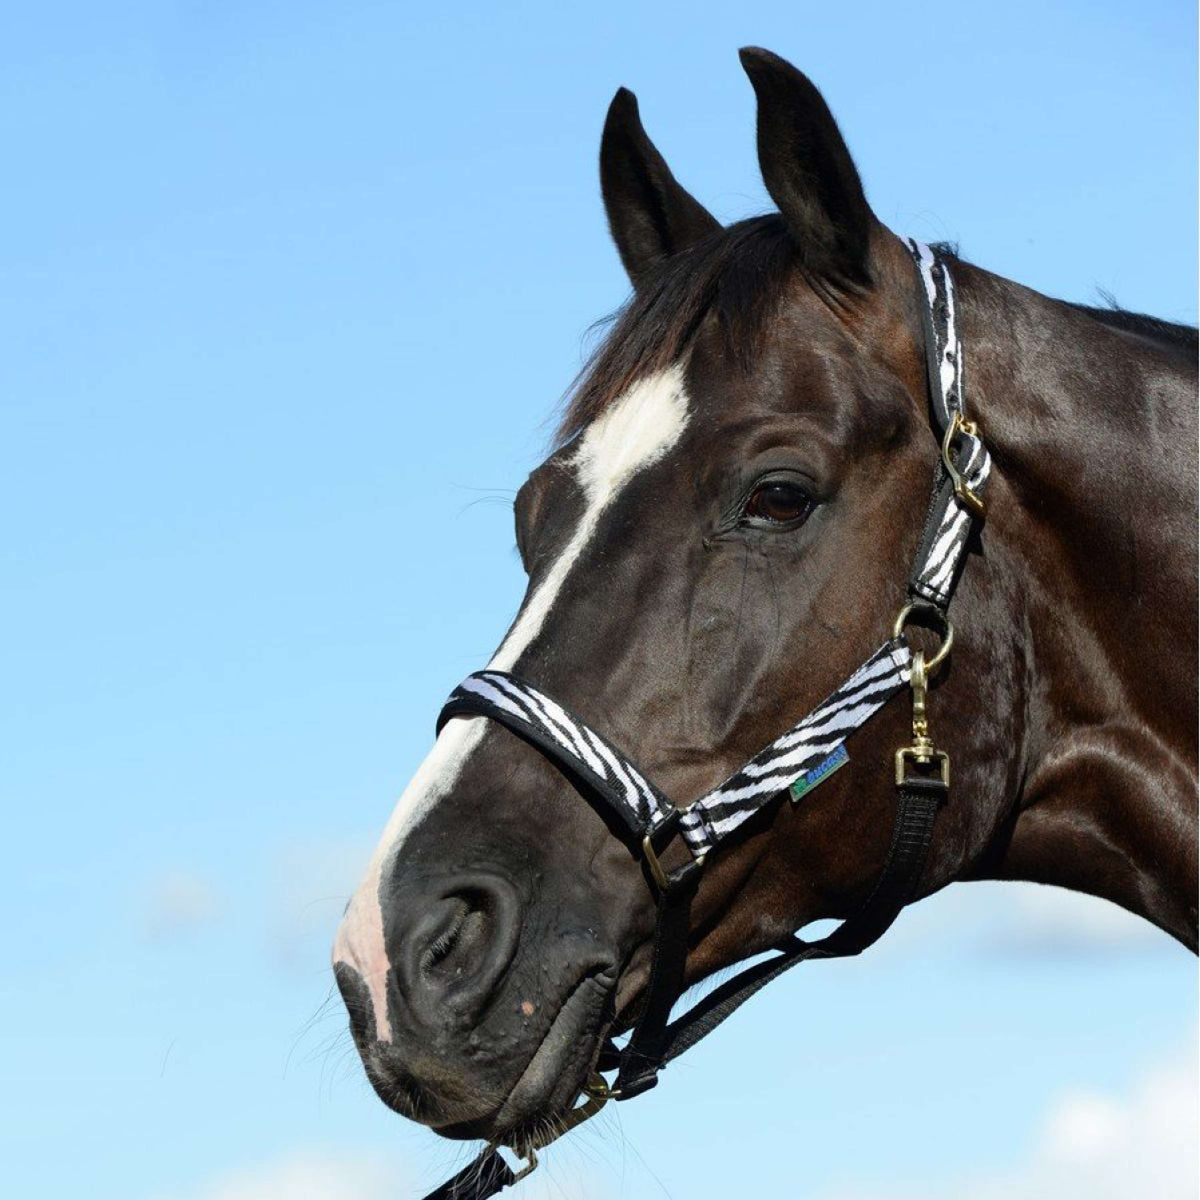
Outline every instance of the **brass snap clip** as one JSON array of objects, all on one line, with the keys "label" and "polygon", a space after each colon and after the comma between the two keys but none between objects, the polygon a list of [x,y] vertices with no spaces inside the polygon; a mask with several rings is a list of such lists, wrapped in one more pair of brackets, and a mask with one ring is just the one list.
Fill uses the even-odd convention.
[{"label": "brass snap clip", "polygon": [[922,650],[917,650],[913,656],[910,679],[913,705],[911,745],[899,748],[895,755],[896,786],[903,786],[908,776],[908,763],[914,763],[919,770],[927,771],[935,765],[943,785],[949,788],[950,762],[948,753],[937,750],[929,733],[927,702],[928,670]]},{"label": "brass snap clip", "polygon": [[594,1070],[589,1076],[583,1090],[586,1100],[557,1121],[553,1133],[547,1133],[544,1141],[540,1141],[537,1148],[541,1148],[564,1133],[576,1127],[596,1114],[603,1108],[610,1098],[614,1098],[618,1094],[611,1090],[602,1076]]},{"label": "brass snap clip", "polygon": [[907,779],[910,763],[920,772],[926,773],[935,767],[943,785],[949,788],[950,762],[948,753],[937,750],[930,735],[927,706],[928,680],[947,659],[954,642],[954,628],[943,612],[931,606],[908,602],[901,610],[894,623],[893,637],[900,638],[913,613],[917,611],[933,616],[942,626],[942,642],[928,662],[922,649],[914,652],[910,669],[910,685],[912,693],[912,744],[897,750],[895,754],[896,786],[902,786]]},{"label": "brass snap clip", "polygon": [[539,1164],[537,1151],[541,1150],[600,1111],[610,1099],[620,1098],[620,1090],[610,1089],[602,1075],[593,1070],[583,1090],[585,1101],[574,1108],[563,1117],[551,1123],[542,1131],[532,1135],[510,1148],[526,1160],[524,1165],[514,1173],[513,1182],[520,1181],[532,1173]]}]

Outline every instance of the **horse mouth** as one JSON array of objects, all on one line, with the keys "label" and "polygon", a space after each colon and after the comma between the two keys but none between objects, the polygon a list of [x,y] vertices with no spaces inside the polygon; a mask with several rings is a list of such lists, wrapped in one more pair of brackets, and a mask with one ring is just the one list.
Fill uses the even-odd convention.
[{"label": "horse mouth", "polygon": [[617,975],[609,968],[591,968],[572,986],[511,1090],[499,1106],[487,1116],[435,1127],[435,1133],[453,1139],[478,1139],[517,1144],[532,1133],[561,1117],[573,1106],[596,1059],[610,1015]]}]

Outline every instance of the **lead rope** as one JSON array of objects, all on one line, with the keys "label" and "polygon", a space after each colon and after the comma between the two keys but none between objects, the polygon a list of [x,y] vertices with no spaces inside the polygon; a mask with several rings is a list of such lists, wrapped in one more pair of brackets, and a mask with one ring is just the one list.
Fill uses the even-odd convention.
[{"label": "lead rope", "polygon": [[[951,652],[954,631],[947,614],[972,538],[986,516],[983,494],[992,466],[987,449],[963,406],[963,367],[953,282],[946,260],[920,241],[906,239],[921,281],[930,403],[942,439],[930,500],[908,586],[908,601],[895,621],[892,635],[835,692],[726,781],[685,809],[676,808],[621,751],[551,697],[510,673],[488,670],[469,676],[452,694],[438,718],[438,731],[454,717],[485,716],[504,725],[550,758],[588,799],[603,803],[625,828],[657,893],[657,924],[645,1000],[624,1048],[607,1039],[584,1091],[584,1101],[558,1122],[554,1133],[525,1140],[513,1147],[527,1162],[515,1172],[493,1144],[425,1200],[486,1200],[537,1168],[537,1151],[600,1110],[608,1100],[626,1100],[655,1086],[661,1068],[705,1037],[760,989],[802,960],[856,955],[879,939],[917,892],[938,812],[949,796],[950,756],[936,748],[929,730],[927,684]],[[669,1012],[683,990],[691,906],[708,853],[785,790],[797,801],[845,761],[845,741],[905,685],[913,696],[912,742],[895,752],[896,813],[888,856],[873,889],[858,910],[826,936],[810,943],[793,934],[775,945],[776,954],[724,982],[672,1023]],[[931,658],[909,648],[904,629],[916,618],[937,624],[943,640]],[[690,856],[682,866],[668,872],[659,856],[678,833]],[[617,1070],[611,1085],[600,1072]]]}]

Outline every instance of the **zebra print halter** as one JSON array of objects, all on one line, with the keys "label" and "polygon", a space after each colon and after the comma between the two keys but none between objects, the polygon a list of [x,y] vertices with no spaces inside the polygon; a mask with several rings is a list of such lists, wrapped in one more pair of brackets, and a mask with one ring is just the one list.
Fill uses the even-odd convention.
[{"label": "zebra print halter", "polygon": [[[586,1089],[587,1100],[558,1124],[558,1134],[512,1147],[529,1160],[516,1174],[493,1146],[426,1200],[484,1200],[535,1168],[537,1150],[599,1109],[609,1099],[627,1099],[655,1085],[660,1068],[702,1038],[760,988],[800,960],[858,953],[880,937],[912,896],[932,837],[933,821],[949,790],[949,757],[933,748],[924,716],[926,681],[949,651],[954,634],[946,613],[967,556],[969,538],[985,517],[983,494],[991,469],[990,456],[963,404],[963,356],[957,328],[956,295],[947,262],[926,244],[906,240],[920,278],[931,406],[942,439],[928,511],[908,585],[908,602],[895,621],[893,633],[825,700],[717,787],[684,808],[677,808],[626,755],[559,702],[507,671],[485,670],[468,676],[449,697],[438,718],[438,730],[455,717],[488,717],[505,726],[552,760],[588,796],[616,816],[644,861],[658,893],[658,925],[646,1000],[628,1043],[620,1049],[609,1040]],[[906,686],[914,696],[914,743],[895,752],[899,803],[891,852],[871,896],[861,910],[817,943],[790,937],[776,947],[780,953],[731,979],[670,1025],[669,1012],[682,990],[690,905],[705,858],[745,822],[787,792],[796,804],[846,761],[845,740]],[[903,632],[910,617],[929,616],[943,630],[943,644],[931,660],[910,648]],[[666,871],[659,857],[677,833],[687,852],[681,865]],[[619,1074],[612,1085],[598,1072],[615,1068]]]}]

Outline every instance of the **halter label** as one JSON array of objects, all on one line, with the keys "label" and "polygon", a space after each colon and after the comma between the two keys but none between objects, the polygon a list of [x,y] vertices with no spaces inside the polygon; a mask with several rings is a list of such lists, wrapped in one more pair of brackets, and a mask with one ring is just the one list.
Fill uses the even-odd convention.
[{"label": "halter label", "polygon": [[850,759],[844,743],[840,743],[829,756],[803,774],[790,785],[789,792],[793,802],[797,802],[810,791],[834,773]]}]

